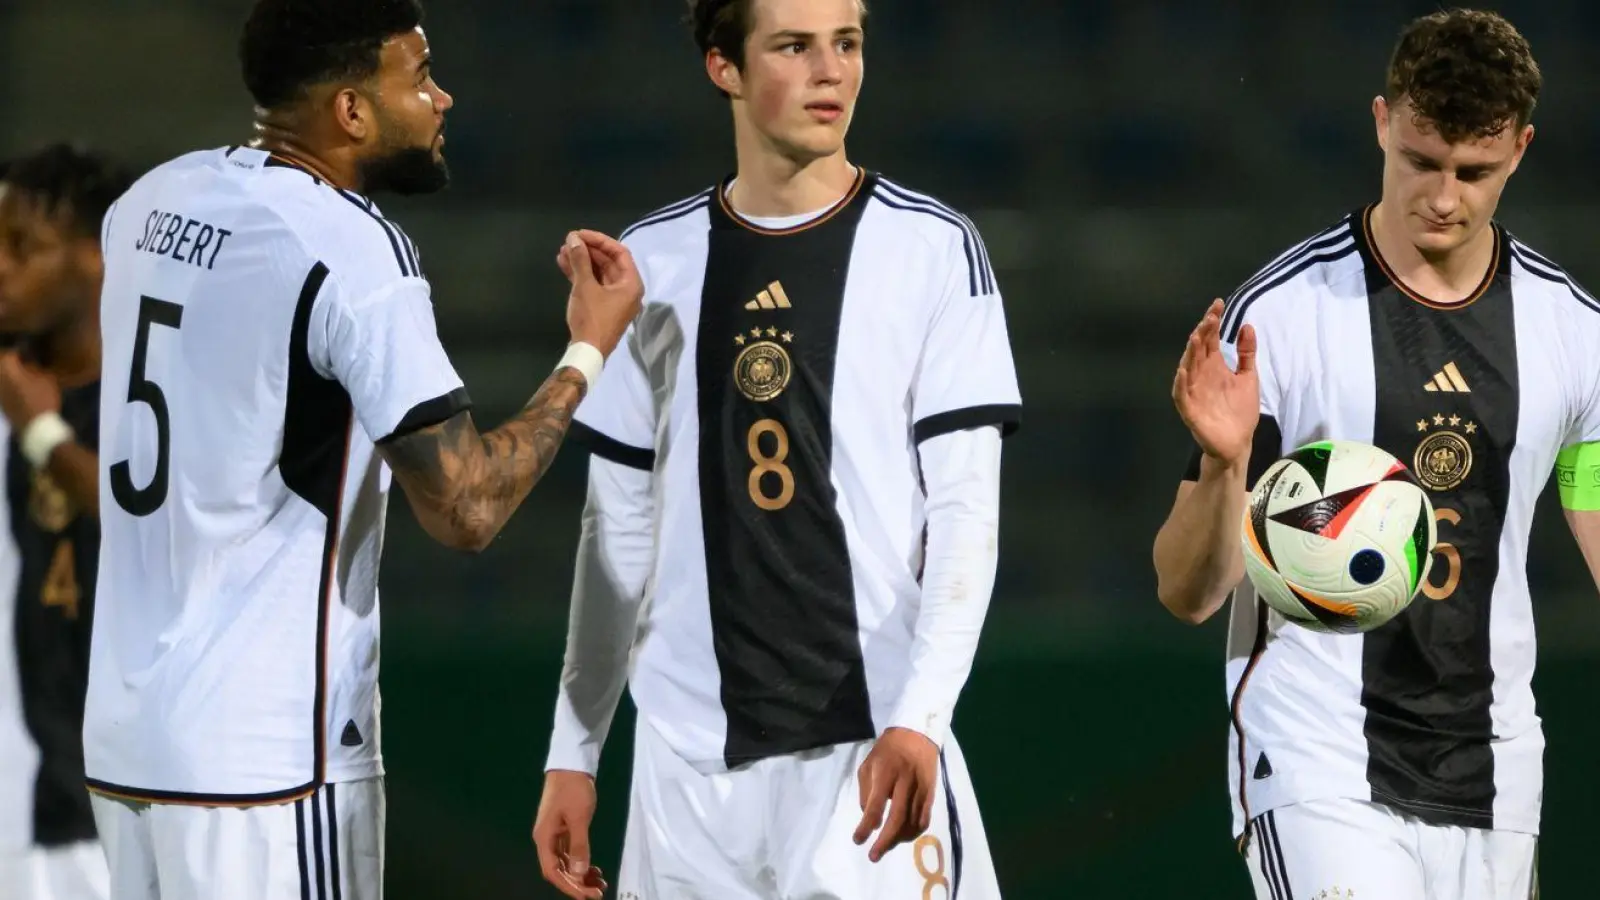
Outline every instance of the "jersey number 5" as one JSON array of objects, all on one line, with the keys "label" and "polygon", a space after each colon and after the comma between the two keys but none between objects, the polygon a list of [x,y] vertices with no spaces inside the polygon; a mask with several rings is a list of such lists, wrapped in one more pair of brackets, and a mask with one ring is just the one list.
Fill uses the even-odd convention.
[{"label": "jersey number 5", "polygon": [[157,430],[157,456],[154,474],[149,484],[137,489],[132,480],[129,460],[118,462],[110,468],[110,482],[114,498],[120,507],[135,516],[146,516],[156,511],[165,501],[168,491],[170,452],[170,421],[166,399],[160,387],[146,377],[146,366],[151,328],[154,324],[176,329],[181,327],[183,308],[176,304],[148,297],[141,297],[129,382],[128,403],[143,403],[149,407],[155,419]]}]

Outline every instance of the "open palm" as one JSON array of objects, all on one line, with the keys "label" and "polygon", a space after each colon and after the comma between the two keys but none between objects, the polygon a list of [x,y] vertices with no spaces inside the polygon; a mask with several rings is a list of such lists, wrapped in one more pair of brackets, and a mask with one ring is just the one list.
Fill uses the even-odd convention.
[{"label": "open palm", "polygon": [[1214,302],[1189,338],[1173,382],[1173,400],[1182,419],[1203,451],[1218,460],[1232,464],[1248,459],[1252,439],[1259,417],[1259,381],[1256,369],[1256,336],[1250,324],[1243,327],[1237,340],[1238,362],[1237,370],[1230,368],[1221,351],[1220,340],[1223,303],[1220,299]]}]

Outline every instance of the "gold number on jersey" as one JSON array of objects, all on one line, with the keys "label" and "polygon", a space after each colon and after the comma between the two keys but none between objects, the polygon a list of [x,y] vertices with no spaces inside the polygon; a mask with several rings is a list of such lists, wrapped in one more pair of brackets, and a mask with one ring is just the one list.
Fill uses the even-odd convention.
[{"label": "gold number on jersey", "polygon": [[[913,843],[913,857],[917,872],[923,879],[922,900],[934,900],[934,888],[943,888],[942,900],[948,900],[950,893],[950,884],[946,874],[946,861],[943,846],[938,837],[930,834],[924,834]],[[933,862],[930,866],[928,859],[930,849]]]},{"label": "gold number on jersey", "polygon": [[[789,437],[782,423],[772,419],[762,419],[752,425],[747,436],[748,453],[754,465],[748,477],[748,489],[751,500],[757,507],[767,511],[776,511],[784,508],[792,501],[795,489],[794,472],[785,464],[789,451]],[[778,496],[768,496],[763,487],[763,475],[776,475],[780,484]],[[767,434],[773,435],[776,442],[775,451],[770,455],[765,453],[761,445],[761,437]]]},{"label": "gold number on jersey", "polygon": [[70,620],[77,620],[79,613],[80,589],[76,576],[75,555],[71,541],[61,540],[57,544],[53,559],[42,586],[41,597],[44,607],[61,607],[64,617]]},{"label": "gold number on jersey", "polygon": [[[1435,585],[1429,580],[1423,582],[1422,591],[1428,598],[1438,601],[1446,600],[1453,595],[1459,586],[1462,564],[1459,550],[1449,542],[1439,541],[1433,552],[1442,557],[1446,564],[1446,576],[1443,585]],[[1435,509],[1436,522],[1449,524],[1453,526],[1459,525],[1462,519],[1461,513],[1453,509],[1445,507],[1439,507]]]}]

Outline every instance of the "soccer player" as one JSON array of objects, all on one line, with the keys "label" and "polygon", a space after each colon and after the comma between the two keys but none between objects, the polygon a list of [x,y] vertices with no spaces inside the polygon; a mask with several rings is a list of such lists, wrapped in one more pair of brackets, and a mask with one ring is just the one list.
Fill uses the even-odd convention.
[{"label": "soccer player", "polygon": [[602,882],[588,852],[597,759],[626,680],[638,709],[629,818],[618,887],[624,898],[892,897],[999,896],[970,780],[949,721],[971,667],[995,574],[1001,439],[1019,424],[1020,401],[1000,295],[979,233],[961,213],[849,161],[844,143],[863,77],[863,5],[857,0],[696,0],[689,8],[707,74],[731,105],[737,171],[713,187],[643,218],[623,234],[646,280],[646,308],[574,425],[592,451],[568,645],[535,837],[546,878],[572,897],[599,897]]},{"label": "soccer player", "polygon": [[[1372,110],[1384,163],[1381,197],[1289,250],[1207,312],[1189,340],[1173,382],[1173,401],[1200,448],[1153,547],[1162,603],[1183,621],[1204,622],[1233,594],[1226,669],[1232,709],[1230,768],[1234,833],[1242,840],[1258,898],[1379,897],[1408,900],[1525,900],[1533,889],[1542,786],[1542,734],[1531,688],[1535,634],[1525,566],[1534,501],[1561,459],[1560,493],[1572,531],[1592,566],[1600,557],[1600,366],[1600,304],[1549,259],[1517,239],[1493,218],[1502,193],[1529,146],[1541,75],[1526,41],[1510,23],[1493,13],[1457,10],[1420,17],[1402,31]],[[1248,490],[1268,464],[1291,449],[1322,438],[1368,442],[1400,458],[1432,496],[1440,542],[1422,592],[1401,616],[1366,634],[1326,634],[1290,624],[1258,601],[1244,575],[1238,534]],[[1341,626],[1340,611],[1317,609],[1325,623]]]},{"label": "soccer player", "polygon": [[102,270],[100,224],[107,209],[129,184],[121,167],[99,154],[57,143],[15,161],[0,181],[0,328],[16,345],[0,355],[0,406],[7,432],[3,459],[6,538],[0,546],[0,592],[11,629],[0,645],[0,717],[0,881],[16,900],[98,900],[109,896],[109,878],[84,783],[82,729],[99,540],[96,447],[99,410],[100,344],[98,309]]},{"label": "soccer player", "polygon": [[380,192],[423,194],[446,186],[443,120],[453,101],[436,83],[417,0],[257,0],[240,42],[244,80],[258,107],[252,145],[192,152],[157,167],[120,198],[106,217],[102,395],[102,550],[84,737],[93,807],[119,900],[380,898],[384,811],[377,692],[379,563],[388,486],[398,481],[426,532],[448,546],[476,551],[491,541],[549,465],[583,396],[638,308],[642,287],[625,248],[600,234],[570,235],[563,254],[574,281],[566,313],[574,344],[522,411],[493,432],[478,432],[462,385],[436,335],[430,292],[415,245],[370,199]]}]

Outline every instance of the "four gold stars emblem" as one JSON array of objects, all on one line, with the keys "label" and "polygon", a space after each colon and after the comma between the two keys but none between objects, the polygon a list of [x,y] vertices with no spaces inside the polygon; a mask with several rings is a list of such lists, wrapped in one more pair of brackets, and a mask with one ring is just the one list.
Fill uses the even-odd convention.
[{"label": "four gold stars emblem", "polygon": [[[1452,427],[1460,427],[1466,434],[1471,435],[1476,433],[1479,427],[1475,422],[1468,420],[1464,421],[1460,415],[1453,414],[1447,417],[1442,414],[1436,414],[1431,419],[1432,425],[1441,427],[1447,424]],[[1416,421],[1416,430],[1420,433],[1426,433],[1430,428],[1430,421],[1426,417]]]},{"label": "four gold stars emblem", "polygon": [[765,329],[757,327],[751,329],[750,332],[736,335],[733,340],[736,345],[742,347],[747,345],[751,339],[759,339],[764,336],[770,338],[779,338],[784,343],[792,343],[795,337],[792,331],[786,330],[780,333],[776,327],[769,327]]}]

